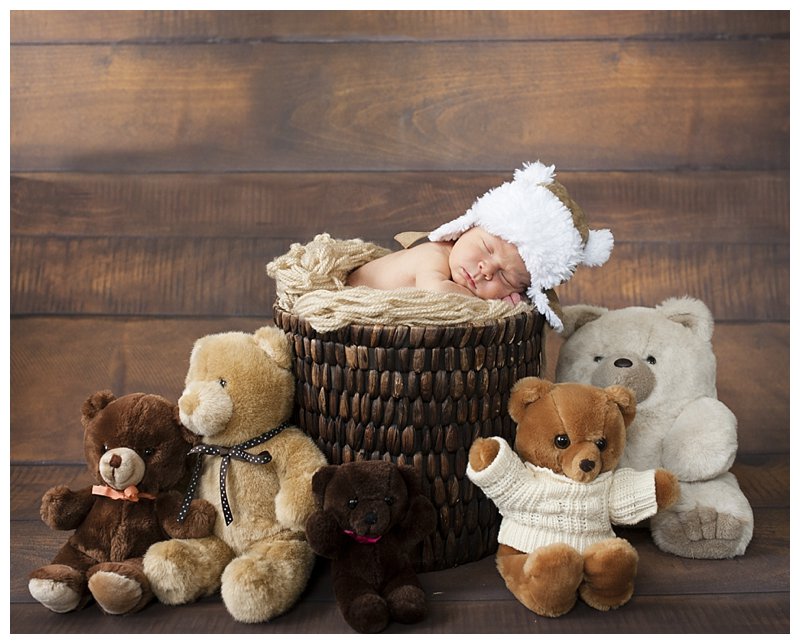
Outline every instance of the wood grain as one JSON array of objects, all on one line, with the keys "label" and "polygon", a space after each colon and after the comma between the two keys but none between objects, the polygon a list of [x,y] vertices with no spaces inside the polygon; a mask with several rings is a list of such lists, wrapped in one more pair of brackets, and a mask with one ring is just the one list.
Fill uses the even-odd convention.
[{"label": "wood grain", "polygon": [[[196,339],[206,334],[232,330],[251,332],[263,324],[272,324],[268,318],[200,318],[16,317],[11,319],[11,438],[11,459],[15,462],[53,461],[71,463],[82,462],[82,428],[80,424],[80,406],[87,397],[99,389],[110,388],[118,395],[140,391],[159,394],[176,401],[182,390],[191,347]],[[789,390],[786,384],[789,372],[789,324],[737,324],[717,323],[714,344],[718,359],[718,396],[733,411],[739,422],[739,451],[744,454],[789,453]],[[557,336],[547,335],[546,344],[550,369],[554,364]],[[55,444],[52,439],[54,431],[61,439]]]},{"label": "wood grain", "polygon": [[484,42],[427,44],[359,43],[345,45],[256,43],[207,45],[25,46],[11,49],[11,170],[107,172],[298,170],[493,170],[510,168],[532,157],[557,160],[561,169],[673,169],[677,168],[788,169],[789,152],[788,40],[728,40],[724,41],[648,42],[610,41]]},{"label": "wood grain", "polygon": [[750,36],[789,37],[788,12],[782,11],[407,11],[241,11],[11,11],[11,44],[48,42],[185,41],[271,39],[283,41],[442,40],[491,40],[609,38],[684,38]]},{"label": "wood grain", "polygon": [[[49,173],[11,175],[11,234],[68,237],[116,236],[121,237],[216,237],[220,235],[306,241],[322,231],[341,238],[389,239],[402,230],[429,230],[465,212],[476,198],[513,177],[513,167],[496,174],[452,172],[414,173],[309,173],[157,174],[136,175]],[[785,172],[561,172],[557,167],[558,177],[585,211],[593,228],[611,228],[617,241],[697,241],[737,243],[789,243],[789,174]]]}]

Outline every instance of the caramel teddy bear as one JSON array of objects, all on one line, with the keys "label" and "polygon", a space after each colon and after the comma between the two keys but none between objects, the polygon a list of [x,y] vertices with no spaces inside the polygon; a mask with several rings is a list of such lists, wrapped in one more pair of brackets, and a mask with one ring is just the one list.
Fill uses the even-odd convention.
[{"label": "caramel teddy bear", "polygon": [[629,389],[619,386],[601,388],[575,383],[556,384],[529,376],[516,382],[509,401],[509,413],[518,426],[513,450],[503,438],[476,439],[470,450],[467,475],[497,506],[502,518],[498,539],[497,566],[508,587],[524,606],[542,616],[555,617],[570,611],[579,597],[594,609],[605,610],[621,606],[631,599],[639,555],[627,540],[616,537],[611,524],[634,524],[677,501],[679,488],[675,476],[664,470],[636,471],[616,468],[626,444],[626,431],[635,416],[635,398]]},{"label": "caramel teddy bear", "polygon": [[363,633],[374,633],[383,630],[391,619],[403,623],[416,623],[428,615],[425,595],[411,562],[411,550],[436,528],[436,512],[430,500],[421,494],[417,474],[414,468],[377,460],[352,462],[325,467],[314,476],[313,487],[319,509],[309,517],[306,527],[309,542],[316,553],[331,560],[334,593],[343,617],[352,628]]},{"label": "caramel teddy bear", "polygon": [[42,498],[41,513],[43,521],[54,530],[76,530],[49,565],[37,569],[30,575],[29,590],[35,599],[54,612],[64,613],[84,607],[93,597],[106,614],[123,614],[140,610],[154,597],[143,570],[142,558],[150,544],[173,537],[200,537],[210,534],[215,512],[211,505],[202,501],[193,501],[182,524],[176,521],[183,496],[173,489],[186,471],[186,455],[191,446],[184,438],[176,406],[159,396],[140,393],[126,395],[118,399],[109,391],[100,391],[88,398],[81,407],[86,464],[98,484],[74,492],[64,485],[51,488]]},{"label": "caramel teddy bear", "polygon": [[305,588],[316,559],[304,536],[305,521],[315,508],[311,484],[312,475],[327,462],[323,454],[305,433],[289,424],[295,397],[295,381],[291,371],[291,348],[284,332],[274,327],[262,327],[253,334],[232,331],[198,338],[191,353],[184,391],[179,401],[181,419],[198,441],[192,451],[201,455],[200,468],[195,471],[186,499],[195,495],[212,503],[219,513],[211,536],[204,539],[173,540],[152,546],[145,556],[143,567],[161,603],[180,604],[191,602],[220,590],[225,606],[235,620],[248,623],[268,621],[292,608]]}]

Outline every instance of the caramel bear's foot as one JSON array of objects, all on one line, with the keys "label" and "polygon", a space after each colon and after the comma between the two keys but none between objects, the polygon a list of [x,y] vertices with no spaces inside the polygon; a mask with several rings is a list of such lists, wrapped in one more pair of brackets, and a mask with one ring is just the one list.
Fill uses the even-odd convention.
[{"label": "caramel bear's foot", "polygon": [[575,549],[565,544],[553,544],[537,550],[529,554],[519,553],[502,545],[498,551],[497,562],[498,569],[507,586],[523,605],[536,614],[548,617],[556,617],[567,613],[577,602],[577,590],[583,578],[583,558]]},{"label": "caramel bear's foot", "polygon": [[153,544],[146,553],[143,562],[144,571],[151,585],[153,592],[160,602],[169,605],[187,604],[219,590],[221,576],[225,566],[233,558],[233,553],[227,544],[217,537],[208,537],[200,539],[171,539]]},{"label": "caramel bear's foot", "polygon": [[223,601],[228,611],[235,620],[246,623],[266,622],[284,613],[296,603],[306,586],[315,562],[315,556],[307,542],[298,535],[281,540],[259,542],[250,550],[230,562],[222,574],[221,592]]},{"label": "caramel bear's foot", "polygon": [[407,624],[416,623],[424,619],[427,614],[427,605],[424,591],[418,586],[408,584],[394,589],[387,595],[386,600],[391,618],[398,622]]},{"label": "caramel bear's foot", "polygon": [[58,564],[51,564],[38,569],[31,574],[28,587],[31,594],[37,601],[50,610],[57,613],[64,613],[79,609],[86,605],[90,598],[86,585],[85,577],[83,573],[69,566]]},{"label": "caramel bear's foot", "polygon": [[137,566],[124,563],[114,563],[110,562],[97,565],[88,571],[88,587],[90,592],[104,612],[113,615],[119,615],[138,611],[145,607],[153,597],[150,585],[142,570]]},{"label": "caramel bear's foot", "polygon": [[599,610],[607,610],[617,608],[626,603],[632,597],[638,562],[638,554],[628,541],[618,538],[613,538],[590,545],[584,553],[584,580],[579,589],[580,597],[590,606]]},{"label": "caramel bear's foot", "polygon": [[343,608],[343,616],[346,622],[355,630],[361,633],[378,633],[386,628],[390,620],[390,610],[385,599],[376,594],[370,593],[358,596],[349,605]]}]

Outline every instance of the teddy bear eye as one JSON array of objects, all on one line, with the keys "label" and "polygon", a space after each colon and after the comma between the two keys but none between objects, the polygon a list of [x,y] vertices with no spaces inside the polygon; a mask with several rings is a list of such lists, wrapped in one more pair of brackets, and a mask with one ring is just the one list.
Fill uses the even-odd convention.
[{"label": "teddy bear eye", "polygon": [[606,439],[602,438],[595,441],[595,444],[600,451],[604,451],[607,447],[607,443]]},{"label": "teddy bear eye", "polygon": [[223,378],[220,378],[219,381],[218,381],[221,387],[224,388],[227,386],[227,380]]},{"label": "teddy bear eye", "polygon": [[145,448],[143,451],[144,456],[148,457],[153,455],[155,453],[155,449],[153,448]]},{"label": "teddy bear eye", "polygon": [[353,498],[348,501],[348,506],[350,509],[354,509],[357,507],[358,503],[358,499],[357,498]]},{"label": "teddy bear eye", "polygon": [[598,363],[602,361],[603,357],[601,356],[596,356],[593,358],[594,362],[598,362]]},{"label": "teddy bear eye", "polygon": [[386,496],[384,499],[385,503],[390,506],[394,503],[395,500],[394,497],[390,496]]},{"label": "teddy bear eye", "polygon": [[566,449],[571,443],[569,438],[566,434],[562,434],[555,437],[554,442],[555,446],[559,449]]},{"label": "teddy bear eye", "polygon": [[655,357],[651,355],[647,356],[646,360],[649,364],[653,365],[657,362]]},{"label": "teddy bear eye", "polygon": [[107,444],[103,444],[102,447],[102,451],[103,453],[107,452],[109,448],[108,448]]}]

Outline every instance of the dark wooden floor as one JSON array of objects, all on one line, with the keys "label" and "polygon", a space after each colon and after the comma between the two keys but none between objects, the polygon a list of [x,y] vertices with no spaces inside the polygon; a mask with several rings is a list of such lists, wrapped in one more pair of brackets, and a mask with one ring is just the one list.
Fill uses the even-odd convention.
[{"label": "dark wooden floor", "polygon": [[[733,469],[755,511],[755,534],[745,555],[730,561],[689,561],[658,552],[645,531],[625,530],[642,557],[634,600],[620,610],[601,614],[581,604],[561,619],[539,619],[508,594],[490,558],[421,577],[430,601],[430,617],[420,625],[389,628],[394,633],[789,633],[789,611],[789,13],[752,11],[518,12],[17,12],[11,13],[10,626],[11,633],[349,633],[333,601],[327,567],[320,563],[302,600],[291,612],[270,624],[247,626],[232,621],[217,596],[183,607],[152,606],[125,619],[103,616],[95,605],[71,615],[54,615],[31,600],[26,575],[51,557],[68,535],[47,530],[38,517],[39,498],[50,485],[84,482],[80,412],[82,400],[98,389],[151,392],[178,399],[194,339],[213,331],[252,330],[269,322],[275,287],[264,273],[267,261],[320,232],[389,244],[397,231],[427,229],[463,212],[479,194],[507,179],[524,160],[555,162],[559,175],[596,228],[611,227],[617,240],[613,256],[602,269],[582,269],[559,293],[563,303],[653,306],[666,297],[687,294],[703,299],[714,313],[719,397],[739,418],[739,456]],[[548,376],[560,339],[547,337]]]}]

